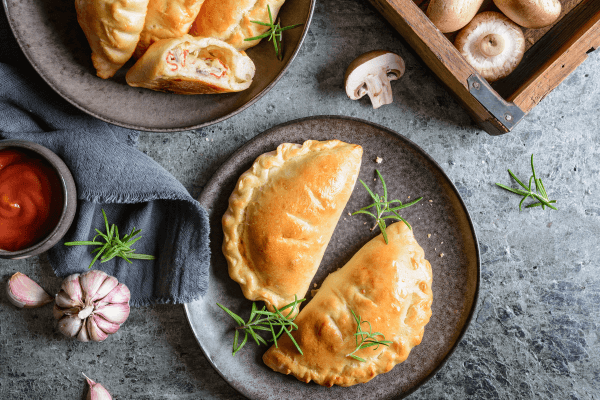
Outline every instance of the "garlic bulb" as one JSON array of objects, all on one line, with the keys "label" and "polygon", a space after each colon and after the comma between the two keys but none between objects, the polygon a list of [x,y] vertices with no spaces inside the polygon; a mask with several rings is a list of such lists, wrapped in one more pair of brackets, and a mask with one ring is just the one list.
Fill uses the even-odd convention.
[{"label": "garlic bulb", "polygon": [[63,282],[55,300],[54,313],[55,318],[59,320],[58,327],[63,334],[70,337],[74,337],[83,342],[105,340],[110,334],[114,334],[128,317],[130,310],[129,302],[130,298],[130,292],[128,288],[114,277],[107,275],[104,271],[93,270],[82,274],[74,274],[67,277]]},{"label": "garlic bulb", "polygon": [[10,279],[7,286],[7,290],[8,298],[12,304],[20,308],[33,308],[40,307],[53,301],[53,298],[46,292],[34,281],[27,276],[17,271]]},{"label": "garlic bulb", "polygon": [[89,378],[84,374],[83,375],[86,379],[90,389],[86,398],[86,400],[112,400],[112,397],[108,391],[100,384],[95,382]]}]

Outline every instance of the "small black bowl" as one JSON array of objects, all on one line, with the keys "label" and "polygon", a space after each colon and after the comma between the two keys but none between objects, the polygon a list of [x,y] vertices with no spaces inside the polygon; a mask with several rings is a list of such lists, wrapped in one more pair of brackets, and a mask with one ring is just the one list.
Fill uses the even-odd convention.
[{"label": "small black bowl", "polygon": [[72,174],[64,162],[53,152],[45,147],[33,142],[22,140],[0,140],[0,150],[11,148],[35,154],[45,160],[54,170],[58,177],[62,187],[63,202],[60,219],[52,231],[45,237],[29,247],[15,251],[0,250],[0,258],[11,259],[21,259],[30,257],[46,251],[55,245],[66,233],[73,221],[75,214],[77,204],[76,187]]}]

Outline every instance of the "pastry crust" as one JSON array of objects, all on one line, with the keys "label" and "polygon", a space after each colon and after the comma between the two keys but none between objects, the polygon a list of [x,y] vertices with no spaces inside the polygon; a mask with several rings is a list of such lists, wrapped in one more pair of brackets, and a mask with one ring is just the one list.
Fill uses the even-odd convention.
[{"label": "pastry crust", "polygon": [[[412,233],[403,222],[396,222],[386,229],[389,241],[387,246],[381,234],[362,247],[344,267],[328,276],[315,296],[303,309],[295,320],[299,329],[292,334],[305,355],[300,355],[291,340],[285,335],[278,340],[278,349],[274,345],[263,355],[263,361],[275,371],[296,376],[301,381],[308,382],[312,380],[321,385],[329,387],[333,385],[348,386],[369,381],[377,375],[389,371],[397,364],[406,360],[412,348],[421,342],[425,327],[431,316],[432,292],[432,273],[430,264],[424,257],[423,249],[417,243]],[[357,325],[350,310],[372,324],[372,332],[380,332],[393,343],[388,346],[370,347],[359,350],[356,355],[366,360],[362,362],[346,356],[356,348],[355,336]],[[361,328],[368,331],[369,325],[364,323]]]},{"label": "pastry crust", "polygon": [[127,73],[126,78],[128,85],[136,87],[143,87],[155,90],[184,94],[208,94],[230,92],[235,92],[247,89],[251,85],[255,70],[254,63],[244,52],[240,52],[228,44],[220,40],[212,38],[196,38],[185,34],[182,38],[165,39],[159,40],[150,46],[146,52]]},{"label": "pastry crust", "polygon": [[140,38],[134,53],[134,57],[138,59],[142,56],[150,45],[159,40],[164,39],[181,37],[189,32],[191,25],[197,17],[204,0],[149,0],[148,9],[143,29],[141,33]]},{"label": "pastry crust", "polygon": [[244,41],[244,39],[258,36],[266,32],[270,28],[250,21],[257,21],[269,23],[267,4],[270,8],[274,23],[278,13],[285,0],[206,0],[190,31],[190,35],[201,37],[214,37],[225,41],[239,50],[244,50],[258,44],[261,40]]},{"label": "pastry crust", "polygon": [[230,277],[240,284],[245,297],[251,300],[263,300],[271,310],[273,305],[279,308],[305,295],[312,279],[317,270],[335,227],[354,187],[360,168],[362,153],[361,146],[334,140],[320,142],[309,140],[302,145],[287,143],[279,145],[276,151],[264,154],[257,158],[250,170],[241,175],[229,200],[229,207],[222,219],[224,234],[223,251],[228,263]]},{"label": "pastry crust", "polygon": [[97,71],[97,76],[107,79],[113,76],[129,59],[133,53],[143,28],[149,0],[75,0],[78,22],[84,32],[92,50],[92,62]]}]

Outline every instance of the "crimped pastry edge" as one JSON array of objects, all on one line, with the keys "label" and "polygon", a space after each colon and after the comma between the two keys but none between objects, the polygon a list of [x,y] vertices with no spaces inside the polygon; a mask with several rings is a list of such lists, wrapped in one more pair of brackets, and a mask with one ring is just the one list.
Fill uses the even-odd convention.
[{"label": "crimped pastry edge", "polygon": [[254,191],[268,182],[270,169],[281,167],[287,161],[314,151],[328,150],[351,144],[337,140],[329,140],[325,141],[307,140],[302,145],[291,143],[281,143],[276,150],[260,155],[254,162],[251,168],[242,174],[238,180],[234,190],[229,199],[229,206],[222,218],[222,223],[224,235],[222,250],[228,264],[228,269],[230,277],[239,284],[246,298],[253,301],[264,301],[271,310],[273,305],[279,308],[289,303],[289,300],[268,289],[258,287],[258,279],[256,275],[250,268],[246,259],[239,250],[243,233],[246,208],[253,198]]}]

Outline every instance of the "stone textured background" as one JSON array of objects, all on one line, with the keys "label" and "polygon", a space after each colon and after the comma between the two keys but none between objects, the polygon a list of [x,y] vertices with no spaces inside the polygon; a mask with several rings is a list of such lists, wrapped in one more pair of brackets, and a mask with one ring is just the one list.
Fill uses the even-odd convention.
[{"label": "stone textured background", "polygon": [[[401,38],[371,6],[359,0],[318,1],[312,25],[301,52],[283,79],[255,105],[227,121],[196,131],[164,134],[142,133],[139,148],[164,166],[197,197],[213,172],[239,146],[267,128],[297,118],[322,114],[349,115],[384,125],[408,137],[428,152],[444,169],[460,191],[473,218],[480,240],[482,269],[480,297],[474,319],[463,341],[445,366],[409,399],[530,399],[600,399],[600,200],[600,116],[600,53],[592,52],[582,66],[536,107],[512,133],[495,138],[478,129]],[[51,307],[22,311],[9,304],[3,288],[0,292],[0,399],[82,399],[85,386],[81,371],[105,385],[117,399],[233,399],[242,398],[222,380],[205,359],[186,321],[182,306],[165,305],[134,309],[124,327],[103,344],[84,344],[67,339],[55,330]],[[381,48],[395,51],[406,60],[406,76],[393,84],[394,103],[373,111],[367,99],[351,102],[341,87],[346,66],[360,53]],[[532,153],[550,196],[558,201],[559,211],[530,209],[518,212],[519,197],[496,188],[494,182],[510,183],[507,167],[524,179],[530,175],[528,160]],[[0,261],[2,288],[13,273],[22,271],[56,294],[61,281],[53,273],[45,256],[19,261]]]}]

